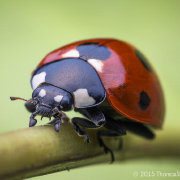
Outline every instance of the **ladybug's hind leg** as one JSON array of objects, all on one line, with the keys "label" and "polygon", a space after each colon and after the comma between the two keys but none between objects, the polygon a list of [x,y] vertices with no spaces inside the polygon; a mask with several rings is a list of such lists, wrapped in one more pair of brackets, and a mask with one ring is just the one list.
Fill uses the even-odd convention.
[{"label": "ladybug's hind leg", "polygon": [[[105,127],[110,130],[102,130],[98,131],[97,136],[98,136],[98,140],[101,147],[104,147],[105,154],[106,153],[110,152],[111,156],[111,164],[114,160],[114,156],[112,151],[106,146],[101,138],[103,136],[110,137],[114,137],[119,136],[126,135],[126,131],[125,127],[118,123],[114,120],[112,118],[106,117],[106,122]],[[120,147],[122,146],[122,140],[121,138]]]},{"label": "ladybug's hind leg", "polygon": [[120,136],[118,134],[112,131],[106,130],[101,130],[97,132],[97,135],[100,147],[104,147],[104,151],[107,155],[108,151],[111,155],[111,164],[114,160],[114,155],[111,149],[110,149],[105,145],[103,140],[102,140],[101,136],[107,136],[111,137]]}]

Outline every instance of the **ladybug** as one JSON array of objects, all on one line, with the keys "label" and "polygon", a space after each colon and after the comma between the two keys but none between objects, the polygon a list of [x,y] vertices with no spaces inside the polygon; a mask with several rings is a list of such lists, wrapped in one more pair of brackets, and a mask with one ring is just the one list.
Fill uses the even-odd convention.
[{"label": "ladybug", "polygon": [[[99,128],[103,126],[107,128],[106,130],[99,130],[97,134],[100,146],[104,147],[106,153],[111,152],[112,162],[114,159],[113,152],[104,143],[100,136],[121,136],[126,134],[126,129],[141,136],[150,139],[154,139],[154,134],[150,128],[161,128],[164,120],[165,106],[163,94],[161,86],[157,76],[153,68],[144,55],[137,49],[133,46],[125,42],[114,39],[90,39],[76,42],[62,47],[55,50],[50,53],[38,64],[37,68],[33,71],[31,79],[31,85],[33,90],[32,99],[28,100],[25,104],[28,111],[32,112],[29,122],[30,127],[34,126],[37,122],[35,116],[39,114],[43,117],[54,117],[53,123],[55,131],[59,131],[61,126],[62,120],[69,120],[64,112],[68,111],[72,109],[82,114],[85,118],[75,117],[71,120],[74,129],[78,135],[84,135],[86,143],[89,143],[89,138],[84,128]],[[22,99],[22,98],[11,97],[11,100]]]}]

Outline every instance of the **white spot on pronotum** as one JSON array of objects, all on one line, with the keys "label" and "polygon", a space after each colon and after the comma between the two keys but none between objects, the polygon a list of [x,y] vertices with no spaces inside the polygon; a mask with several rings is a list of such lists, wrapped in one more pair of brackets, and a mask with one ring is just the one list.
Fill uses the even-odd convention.
[{"label": "white spot on pronotum", "polygon": [[62,57],[66,58],[67,57],[79,57],[80,55],[78,51],[76,50],[71,50],[67,52],[63,54],[62,53]]},{"label": "white spot on pronotum", "polygon": [[88,59],[88,63],[92,65],[98,72],[102,72],[103,66],[103,62],[101,60],[95,59]]},{"label": "white spot on pronotum", "polygon": [[73,92],[75,99],[75,106],[78,107],[85,107],[95,104],[95,102],[96,102],[94,98],[89,96],[87,89],[80,89],[76,90],[75,92]]},{"label": "white spot on pronotum", "polygon": [[45,82],[45,80],[46,72],[42,72],[40,73],[35,75],[32,79],[32,88],[35,89],[39,86],[38,85],[44,82]]},{"label": "white spot on pronotum", "polygon": [[63,97],[63,95],[58,95],[54,97],[54,100],[57,102],[61,102],[61,101]]},{"label": "white spot on pronotum", "polygon": [[41,89],[39,93],[40,98],[41,97],[44,97],[46,95],[46,91],[43,89]]}]

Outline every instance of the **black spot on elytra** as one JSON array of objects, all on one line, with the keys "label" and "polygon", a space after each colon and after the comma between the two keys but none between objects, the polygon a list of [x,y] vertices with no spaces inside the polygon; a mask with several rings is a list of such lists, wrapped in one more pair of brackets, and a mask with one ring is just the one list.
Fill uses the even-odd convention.
[{"label": "black spot on elytra", "polygon": [[135,49],[135,53],[138,58],[146,69],[150,72],[152,71],[151,68],[150,64],[149,64],[147,59],[139,50]]},{"label": "black spot on elytra", "polygon": [[100,43],[96,43],[86,42],[88,43],[81,44],[75,48],[79,51],[79,53],[81,58],[86,59],[84,60],[93,59],[105,60],[108,59],[110,57],[111,53],[106,46],[102,45],[98,44]]},{"label": "black spot on elytra", "polygon": [[142,110],[146,110],[147,109],[149,105],[151,100],[150,99],[147,93],[143,91],[140,93],[140,96],[139,105]]}]

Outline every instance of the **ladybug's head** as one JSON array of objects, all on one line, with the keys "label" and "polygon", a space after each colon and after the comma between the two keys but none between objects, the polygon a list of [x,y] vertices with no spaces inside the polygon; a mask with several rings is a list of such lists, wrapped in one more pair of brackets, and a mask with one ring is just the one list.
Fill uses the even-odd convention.
[{"label": "ladybug's head", "polygon": [[62,111],[67,111],[71,110],[73,103],[73,99],[72,95],[68,92],[64,90],[57,87],[53,86],[49,84],[42,84],[42,85],[38,87],[34,90],[32,94],[32,98],[36,105],[36,111],[38,111],[41,113],[43,113],[43,111],[48,112],[53,111],[54,108],[57,108]]},{"label": "ladybug's head", "polygon": [[59,111],[68,111],[72,109],[74,103],[72,95],[68,92],[64,90],[49,84],[42,84],[42,85],[38,87],[33,91],[32,96],[32,100],[30,100],[28,101],[24,99],[20,98],[11,97],[11,100],[14,100],[19,99],[27,101],[27,103],[25,105],[28,110],[33,113],[42,115],[42,117],[50,117],[56,114],[58,110]]}]

